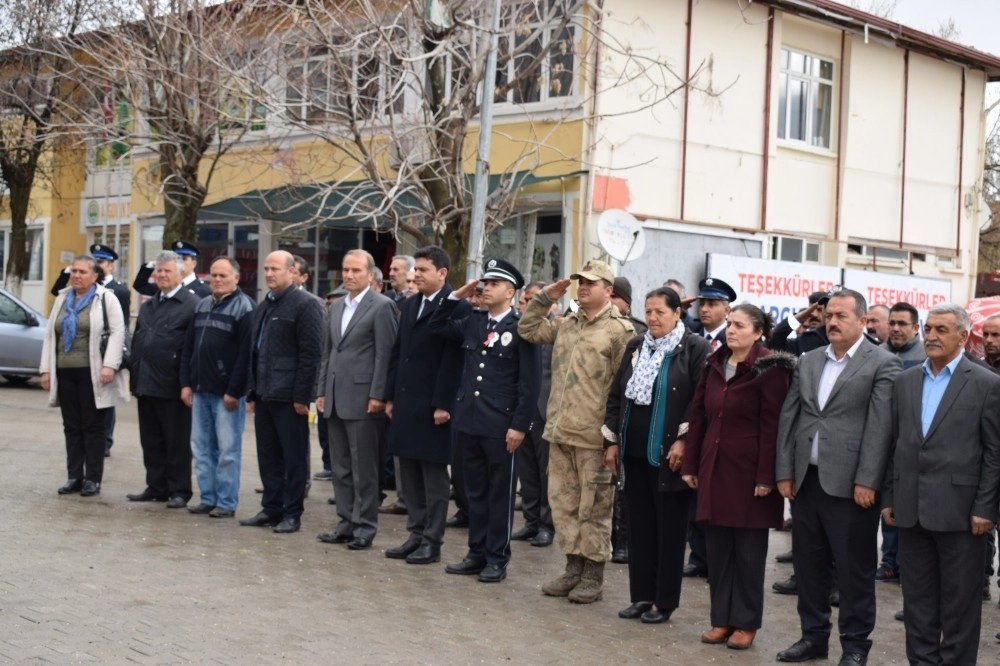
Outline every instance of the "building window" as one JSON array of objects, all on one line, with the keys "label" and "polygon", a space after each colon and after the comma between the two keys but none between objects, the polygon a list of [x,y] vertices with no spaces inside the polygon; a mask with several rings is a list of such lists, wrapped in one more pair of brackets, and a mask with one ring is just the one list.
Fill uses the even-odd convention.
[{"label": "building window", "polygon": [[[571,23],[563,26],[563,2],[541,2],[536,0],[519,3],[503,8],[498,49],[498,67],[495,86],[495,102],[524,104],[571,96],[574,90],[576,27]],[[545,58],[540,58],[546,47],[550,47]]]},{"label": "building window", "polygon": [[903,250],[864,245],[848,244],[848,253],[863,256],[878,261],[894,261],[906,263],[910,261],[910,252]]},{"label": "building window", "polygon": [[93,153],[93,165],[98,168],[105,169],[121,168],[128,165],[131,156],[129,138],[135,131],[133,110],[127,99],[116,86],[108,85],[100,96],[101,102],[100,112],[103,122],[101,130],[97,137]]},{"label": "building window", "polygon": [[811,146],[829,149],[831,144],[831,125],[833,113],[833,76],[834,66],[832,61],[787,49],[781,49],[781,69],[779,83],[778,138],[806,143]]},{"label": "building window", "polygon": [[[232,74],[223,76],[220,83],[221,105],[220,132],[241,130],[260,131],[266,129],[267,106],[266,108],[268,73],[264,67],[251,64],[246,57],[233,56],[229,65]],[[257,54],[252,54],[251,59],[255,58]]]},{"label": "building window", "polygon": [[404,66],[400,57],[387,48],[383,37],[379,37],[377,45],[349,52],[346,39],[342,48],[324,46],[311,49],[308,56],[292,64],[288,70],[285,101],[289,116],[298,122],[319,123],[340,120],[365,121],[402,113],[404,109]]},{"label": "building window", "polygon": [[44,228],[30,228],[26,230],[25,247],[25,262],[28,267],[26,281],[39,281],[43,279],[44,267]]},{"label": "building window", "polygon": [[772,241],[771,254],[772,259],[802,263],[820,263],[820,243],[801,239],[786,237],[773,237]]}]

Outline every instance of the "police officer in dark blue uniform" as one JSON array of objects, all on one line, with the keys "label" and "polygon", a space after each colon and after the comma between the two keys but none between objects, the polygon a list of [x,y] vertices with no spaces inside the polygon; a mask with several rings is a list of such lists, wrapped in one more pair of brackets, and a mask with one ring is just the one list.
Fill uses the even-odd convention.
[{"label": "police officer in dark blue uniform", "polygon": [[[184,271],[182,277],[182,287],[190,291],[201,298],[212,295],[211,287],[197,276],[196,270],[199,256],[198,247],[187,241],[179,240],[165,246],[166,250],[172,251],[181,256],[184,261]],[[155,283],[149,281],[155,268],[155,262],[148,262],[140,268],[133,282],[133,288],[142,295],[149,296],[155,296],[160,293]]]},{"label": "police officer in dark blue uniform", "polygon": [[462,315],[457,308],[459,302],[475,292],[478,280],[473,280],[441,301],[430,322],[430,331],[449,338],[462,346],[464,358],[463,378],[457,394],[453,427],[457,432],[457,442],[463,451],[469,519],[468,553],[462,562],[448,565],[446,571],[453,574],[478,575],[481,582],[500,582],[506,578],[506,567],[510,558],[510,536],[513,523],[516,481],[515,452],[530,427],[540,388],[541,376],[541,348],[521,340],[517,330],[520,315],[511,306],[516,291],[524,286],[524,278],[513,265],[503,259],[489,259],[481,280],[484,284],[481,310]]}]

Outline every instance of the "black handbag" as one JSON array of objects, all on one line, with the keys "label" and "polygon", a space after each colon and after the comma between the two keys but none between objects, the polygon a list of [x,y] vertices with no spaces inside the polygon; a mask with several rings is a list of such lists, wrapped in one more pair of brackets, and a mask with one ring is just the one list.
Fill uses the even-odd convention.
[{"label": "black handbag", "polygon": [[[105,298],[102,295],[101,304],[103,316],[103,327],[100,339],[100,353],[102,362],[106,352],[110,334]],[[123,346],[121,363],[119,369],[128,368],[131,358],[131,342],[128,330],[126,328],[125,338]]]}]

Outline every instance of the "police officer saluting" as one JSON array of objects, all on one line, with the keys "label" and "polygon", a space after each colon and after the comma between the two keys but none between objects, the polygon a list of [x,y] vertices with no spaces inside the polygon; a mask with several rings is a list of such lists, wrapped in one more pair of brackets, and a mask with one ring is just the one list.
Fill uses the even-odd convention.
[{"label": "police officer saluting", "polygon": [[540,388],[541,374],[541,350],[535,345],[522,341],[517,330],[520,315],[511,306],[515,292],[524,286],[524,278],[512,264],[501,259],[489,259],[483,277],[482,309],[459,317],[458,303],[473,294],[479,281],[473,280],[441,301],[430,322],[429,330],[462,345],[464,360],[463,378],[457,394],[453,427],[457,430],[457,444],[463,451],[469,510],[468,553],[463,561],[446,567],[448,574],[477,575],[480,582],[500,582],[506,578],[506,567],[510,558],[510,537],[514,513],[516,477],[514,454],[530,427]]},{"label": "police officer saluting", "polygon": [[[187,241],[177,240],[166,249],[175,253],[183,259],[183,268],[181,286],[190,291],[200,298],[212,295],[211,287],[201,279],[197,277],[196,271],[199,255],[199,251],[195,245]],[[149,262],[140,268],[133,282],[133,288],[142,295],[149,296],[156,296],[159,292],[155,283],[150,282],[155,266],[154,262]]]}]

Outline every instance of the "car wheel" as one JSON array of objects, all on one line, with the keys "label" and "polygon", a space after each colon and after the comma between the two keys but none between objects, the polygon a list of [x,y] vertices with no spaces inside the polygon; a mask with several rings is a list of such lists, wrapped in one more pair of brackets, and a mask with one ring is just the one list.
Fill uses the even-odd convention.
[{"label": "car wheel", "polygon": [[31,377],[27,376],[21,375],[4,374],[3,376],[9,383],[17,385],[26,385],[30,381]]}]

